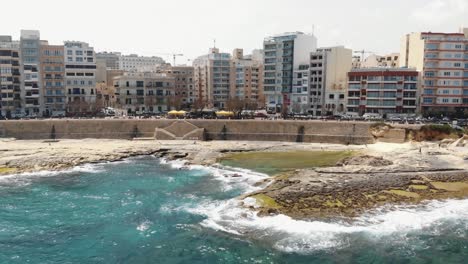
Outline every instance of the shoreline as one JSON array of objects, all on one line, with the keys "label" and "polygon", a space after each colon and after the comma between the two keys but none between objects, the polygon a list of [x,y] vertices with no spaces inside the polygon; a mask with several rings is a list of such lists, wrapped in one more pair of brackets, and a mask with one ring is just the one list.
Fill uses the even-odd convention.
[{"label": "shoreline", "polygon": [[340,217],[353,217],[361,215],[372,209],[385,205],[414,204],[433,200],[468,197],[468,165],[464,158],[468,156],[468,148],[457,147],[453,141],[444,145],[429,142],[396,144],[388,143],[380,143],[365,146],[310,143],[249,142],[217,141],[203,142],[195,141],[144,141],[85,139],[83,140],[61,140],[57,142],[13,140],[9,141],[3,140],[0,149],[0,177],[15,174],[31,173],[43,171],[60,171],[86,164],[120,161],[130,157],[151,155],[169,160],[186,160],[188,165],[213,166],[222,158],[234,153],[247,152],[328,151],[352,151],[357,153],[354,159],[347,160],[345,164],[311,169],[297,169],[275,175],[258,184],[269,182],[266,188],[239,197],[241,202],[247,197],[256,198],[257,206],[247,205],[243,206],[258,212],[259,216],[283,214],[296,219],[320,219]]}]

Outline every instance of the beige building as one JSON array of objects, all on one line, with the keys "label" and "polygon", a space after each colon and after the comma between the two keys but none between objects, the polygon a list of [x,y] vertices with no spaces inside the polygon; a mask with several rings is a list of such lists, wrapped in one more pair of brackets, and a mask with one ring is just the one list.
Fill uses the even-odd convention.
[{"label": "beige building", "polygon": [[0,36],[0,116],[11,118],[22,114],[21,89],[20,58],[19,53],[19,43],[16,41],[12,41],[11,36]]},{"label": "beige building", "polygon": [[167,66],[160,71],[174,78],[174,93],[173,104],[181,106],[177,110],[184,109],[188,109],[192,106],[196,99],[195,83],[194,76],[194,67],[188,66],[177,66],[175,67],[171,66]]},{"label": "beige building", "polygon": [[42,102],[44,102],[43,111],[44,111],[43,116],[65,116],[66,104],[65,79],[64,50],[64,45],[50,45],[46,42],[42,42],[40,49],[40,71],[43,90],[42,94],[43,98]]},{"label": "beige building", "polygon": [[463,29],[458,33],[443,33],[423,32],[407,34],[401,39],[401,51],[400,66],[405,67],[415,67],[422,75],[422,80],[420,101],[421,111],[428,114],[451,114],[462,115],[468,113],[468,57],[466,53],[468,49],[468,29]]},{"label": "beige building", "polygon": [[263,57],[257,52],[252,55],[244,56],[242,49],[234,49],[231,64],[231,73],[232,79],[230,85],[230,98],[237,98],[252,106],[256,105],[256,107],[264,107],[265,102],[263,92]]},{"label": "beige building", "polygon": [[124,73],[126,74],[114,77],[114,83],[117,107],[128,114],[159,113],[173,109],[180,109],[180,105],[176,105],[177,102],[173,100],[175,96],[175,79],[174,77],[164,73]]}]

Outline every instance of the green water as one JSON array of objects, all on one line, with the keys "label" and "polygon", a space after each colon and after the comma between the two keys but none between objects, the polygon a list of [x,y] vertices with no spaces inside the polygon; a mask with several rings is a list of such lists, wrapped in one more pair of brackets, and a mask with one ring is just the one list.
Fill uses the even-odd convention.
[{"label": "green water", "polygon": [[[246,175],[240,173],[242,177],[223,177],[223,170],[185,169],[175,169],[151,157],[144,157],[125,162],[91,166],[64,173],[46,173],[0,178],[0,263],[464,263],[468,257],[468,202],[465,200],[434,204],[422,209],[416,208],[405,209],[402,216],[383,213],[379,215],[363,218],[360,224],[309,222],[294,221],[282,216],[261,219],[230,207],[230,199],[248,190],[250,182],[245,180]],[[421,228],[414,228],[407,223],[398,223],[405,216]],[[398,222],[396,230],[388,227]],[[213,228],[215,223],[221,228]]]}]

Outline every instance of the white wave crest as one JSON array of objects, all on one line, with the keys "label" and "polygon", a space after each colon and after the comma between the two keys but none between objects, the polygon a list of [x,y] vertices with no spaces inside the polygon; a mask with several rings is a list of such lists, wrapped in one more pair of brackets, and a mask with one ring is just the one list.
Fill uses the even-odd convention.
[{"label": "white wave crest", "polygon": [[[425,232],[435,235],[447,223],[453,221],[467,225],[468,219],[468,199],[459,200],[434,201],[416,206],[396,206],[392,208],[382,208],[360,217],[351,222],[336,221],[332,222],[295,220],[285,215],[280,215],[261,217],[257,216],[257,213],[242,206],[241,201],[234,199],[223,202],[207,202],[195,208],[188,209],[191,213],[203,215],[208,217],[200,224],[204,227],[250,238],[273,242],[273,246],[279,250],[287,252],[308,253],[319,250],[336,249],[350,246],[350,239],[352,235],[360,234],[371,240],[390,240],[396,243],[401,241],[409,232]],[[243,203],[252,205],[252,201],[247,200]]]},{"label": "white wave crest", "polygon": [[59,175],[75,173],[81,172],[86,173],[100,173],[106,170],[103,168],[104,163],[96,163],[94,164],[85,164],[77,166],[72,168],[61,170],[45,170],[34,172],[29,172],[13,174],[2,176],[0,178],[0,184],[14,185],[19,187],[24,186],[31,184],[32,180],[40,178],[55,177]]}]

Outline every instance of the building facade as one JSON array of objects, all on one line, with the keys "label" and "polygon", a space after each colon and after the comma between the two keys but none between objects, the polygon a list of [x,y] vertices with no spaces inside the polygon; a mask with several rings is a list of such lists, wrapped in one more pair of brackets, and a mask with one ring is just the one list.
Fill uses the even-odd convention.
[{"label": "building facade", "polygon": [[101,106],[96,104],[96,62],[94,49],[88,43],[75,41],[66,41],[64,44],[66,91],[67,91],[67,110],[70,115],[79,115],[92,113],[98,110]]},{"label": "building facade", "polygon": [[403,36],[401,43],[401,54],[400,65],[406,67],[414,67],[422,73],[421,96],[421,111],[426,114],[451,114],[464,115],[468,114],[468,30],[461,29],[460,33],[433,33],[429,32],[421,33],[413,33]]},{"label": "building facade", "polygon": [[219,109],[225,109],[230,94],[231,72],[231,55],[228,53],[220,53],[218,48],[211,48],[209,54],[196,58],[193,62],[196,94],[196,104],[201,106],[202,105]]},{"label": "building facade", "polygon": [[293,88],[291,94],[291,106],[290,110],[292,113],[303,114],[307,114],[310,109],[312,101],[311,100],[312,96],[309,93],[310,89],[309,84],[309,74],[310,74],[309,70],[310,64],[305,64],[303,65],[299,65],[298,69],[294,69],[293,80]]},{"label": "building facade", "polygon": [[20,61],[19,52],[19,43],[12,40],[11,36],[0,36],[0,116],[11,118],[22,114],[21,87]]},{"label": "building facade", "polygon": [[116,70],[120,69],[120,65],[119,61],[122,54],[118,52],[100,52],[96,53],[96,62],[97,64],[102,63],[106,69]]},{"label": "building facade", "polygon": [[40,48],[41,44],[39,31],[35,30],[21,30],[20,47],[20,53],[21,65],[20,69],[21,77],[21,94],[23,111],[26,116],[36,117],[42,115],[44,106],[41,93],[42,89],[42,83],[39,72],[40,68]]},{"label": "building facade", "polygon": [[267,110],[271,112],[279,112],[290,107],[291,94],[293,89],[293,78],[294,70],[309,62],[309,58],[310,52],[316,51],[317,41],[315,36],[298,32],[288,33],[265,38],[263,45],[264,49],[264,93]]},{"label": "building facade", "polygon": [[119,65],[119,69],[130,72],[138,72],[151,71],[151,70],[159,67],[163,64],[165,64],[165,62],[162,58],[154,56],[148,57],[150,56],[139,56],[135,54],[127,55],[121,55],[120,53],[118,60]]},{"label": "building facade", "polygon": [[399,53],[390,53],[392,54],[384,55],[384,56],[373,54],[367,57],[364,61],[360,63],[360,68],[373,68],[377,67],[390,68],[398,68],[400,67],[399,62]]},{"label": "building facade", "polygon": [[194,67],[188,66],[178,66],[174,67],[172,66],[168,66],[161,71],[161,73],[164,73],[170,76],[174,77],[174,94],[170,100],[172,105],[176,110],[185,109],[190,109],[195,101],[196,99],[195,83],[194,76]]},{"label": "building facade", "polygon": [[234,49],[231,64],[231,74],[232,78],[230,86],[230,97],[239,99],[253,108],[263,107],[265,102],[263,92],[263,59],[260,52],[258,51],[252,55],[244,56],[242,49]]},{"label": "building facade", "polygon": [[65,76],[64,53],[64,45],[50,45],[44,41],[40,48],[40,74],[43,90],[42,94],[43,110],[42,116],[65,116],[66,108]]},{"label": "building facade", "polygon": [[114,83],[117,107],[128,114],[159,113],[172,109],[170,98],[175,95],[175,78],[164,73],[127,73],[120,76],[114,77]]},{"label": "building facade", "polygon": [[362,69],[353,69],[348,74],[348,85],[347,108],[347,113],[351,115],[362,115],[367,113],[371,113],[383,115],[394,114],[414,114],[417,112],[418,94],[418,79],[419,73],[414,69],[399,68],[399,69],[390,68],[386,69],[378,68],[364,68]]},{"label": "building facade", "polygon": [[347,73],[352,69],[352,50],[341,46],[321,48],[310,54],[309,81],[309,99],[310,107],[308,112],[314,116],[331,115],[344,114],[346,111],[346,97]]}]

